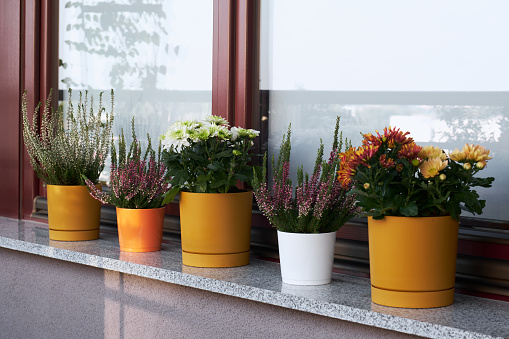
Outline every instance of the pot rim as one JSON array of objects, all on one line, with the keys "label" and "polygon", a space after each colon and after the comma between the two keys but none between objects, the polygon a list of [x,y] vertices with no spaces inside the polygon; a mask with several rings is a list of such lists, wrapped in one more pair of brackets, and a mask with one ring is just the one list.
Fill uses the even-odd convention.
[{"label": "pot rim", "polygon": [[334,233],[335,234],[338,232],[336,231],[329,232],[315,233],[309,233],[291,232],[286,232],[278,230],[276,231],[279,233],[285,234],[300,235],[306,235],[311,236],[316,235],[314,236],[322,235],[326,235]]},{"label": "pot rim", "polygon": [[154,208],[124,208],[115,206],[116,209],[129,210],[156,210],[165,209],[165,206]]},{"label": "pot rim", "polygon": [[252,190],[246,190],[244,191],[237,192],[219,193],[201,193],[185,191],[180,191],[179,194],[184,194],[182,193],[188,194],[199,195],[197,194],[206,195],[228,195],[241,194],[252,193]]},{"label": "pot rim", "polygon": [[[67,187],[89,187],[85,184],[86,185],[71,185],[55,184],[45,184],[46,186],[50,186]],[[96,186],[99,185],[102,185],[102,183],[93,184]]]},{"label": "pot rim", "polygon": [[372,215],[367,217],[369,218],[367,219],[379,222],[377,221],[384,221],[384,219],[389,218],[401,218],[418,219],[422,219],[441,218],[449,218],[453,219],[452,216],[448,215],[449,216],[384,216],[384,218],[382,219],[373,219]]}]

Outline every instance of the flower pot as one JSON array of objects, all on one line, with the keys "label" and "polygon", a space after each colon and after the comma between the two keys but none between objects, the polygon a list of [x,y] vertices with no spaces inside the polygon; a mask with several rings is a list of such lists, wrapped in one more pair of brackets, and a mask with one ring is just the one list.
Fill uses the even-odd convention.
[{"label": "flower pot", "polygon": [[332,275],[332,269],[334,258],[334,252],[336,236],[336,232],[322,233],[310,234],[312,233],[292,233],[277,231],[280,262],[282,279],[283,283],[297,285],[320,285],[330,283]]},{"label": "flower pot", "polygon": [[129,252],[146,252],[159,251],[161,248],[165,208],[164,207],[151,209],[130,209],[116,207],[120,251]]},{"label": "flower pot", "polygon": [[[101,203],[97,200],[91,197],[86,186],[47,185],[48,218],[49,228],[49,237],[51,240],[66,241],[76,241],[93,240],[99,238],[99,234]],[[101,184],[97,184],[98,189],[102,188]]]},{"label": "flower pot", "polygon": [[201,193],[181,192],[180,201],[180,214],[182,249],[182,260],[184,265],[199,267],[231,267],[247,265],[249,260],[252,208],[252,191],[234,193]]},{"label": "flower pot", "polygon": [[386,306],[409,308],[429,308],[446,306],[453,303],[459,222],[449,217],[398,217],[390,216],[380,220],[368,219],[369,235],[369,246],[372,302]]}]

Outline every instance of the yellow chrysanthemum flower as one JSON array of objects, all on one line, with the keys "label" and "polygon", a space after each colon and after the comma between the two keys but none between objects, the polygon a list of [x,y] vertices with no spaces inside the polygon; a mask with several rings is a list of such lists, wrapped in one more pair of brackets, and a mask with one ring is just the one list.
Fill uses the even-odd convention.
[{"label": "yellow chrysanthemum flower", "polygon": [[466,153],[463,151],[461,151],[457,148],[449,154],[450,159],[454,160],[455,161],[459,162],[466,159]]},{"label": "yellow chrysanthemum flower", "polygon": [[447,167],[447,161],[443,161],[440,157],[434,157],[436,158],[431,158],[423,162],[419,168],[420,171],[424,178],[430,178],[434,177],[439,174],[440,171]]},{"label": "yellow chrysanthemum flower", "polygon": [[435,158],[439,158],[443,161],[447,159],[447,155],[443,152],[441,148],[432,146],[433,145],[429,145],[422,148],[418,155],[420,158],[425,159]]},{"label": "yellow chrysanthemum flower", "polygon": [[477,145],[470,145],[466,144],[463,148],[463,149],[467,156],[467,159],[472,160],[477,162],[480,161],[484,161],[492,159],[493,158],[489,157],[490,150],[485,149],[483,146]]},{"label": "yellow chrysanthemum flower", "polygon": [[452,160],[456,161],[460,161],[471,160],[475,162],[491,160],[492,158],[489,156],[490,150],[484,148],[483,146],[470,144],[465,144],[462,151],[458,150],[457,148],[449,155]]}]

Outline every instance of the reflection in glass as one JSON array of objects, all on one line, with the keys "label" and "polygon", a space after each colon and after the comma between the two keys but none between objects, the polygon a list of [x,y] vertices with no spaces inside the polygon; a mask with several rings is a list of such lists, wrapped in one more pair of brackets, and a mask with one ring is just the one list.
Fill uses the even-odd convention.
[{"label": "reflection in glass", "polygon": [[[136,119],[137,136],[142,140],[148,132],[155,141],[173,121],[200,117],[211,113],[212,89],[212,38],[213,2],[206,0],[187,1],[183,0],[164,1],[160,0],[128,1],[121,0],[85,0],[81,1],[60,1],[59,60],[59,88],[63,93],[63,103],[68,103],[67,88],[73,88],[73,99],[78,99],[78,90],[87,90],[94,96],[97,103],[99,91],[105,91],[104,103],[109,103],[109,92],[112,87],[115,92],[115,109],[114,135],[118,136],[121,128],[128,132],[132,116]],[[109,160],[100,179],[106,181],[109,177]],[[129,144],[130,135],[126,135]]]}]

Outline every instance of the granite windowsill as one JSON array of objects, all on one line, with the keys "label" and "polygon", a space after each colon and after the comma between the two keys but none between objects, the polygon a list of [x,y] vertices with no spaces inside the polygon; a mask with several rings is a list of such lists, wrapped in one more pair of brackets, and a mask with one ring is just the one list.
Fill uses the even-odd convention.
[{"label": "granite windowsill", "polygon": [[116,234],[101,233],[100,240],[81,242],[63,242],[49,240],[47,224],[0,217],[0,247],[9,249],[148,278],[265,303],[390,330],[432,338],[509,338],[509,303],[455,294],[455,303],[447,307],[421,310],[392,308],[373,304],[370,299],[370,285],[368,279],[338,274],[334,273],[331,284],[319,286],[295,286],[282,283],[278,263],[252,259],[248,266],[224,269],[195,268],[182,265],[180,245],[178,242],[164,242],[160,252],[138,253],[130,253],[120,252]]}]

